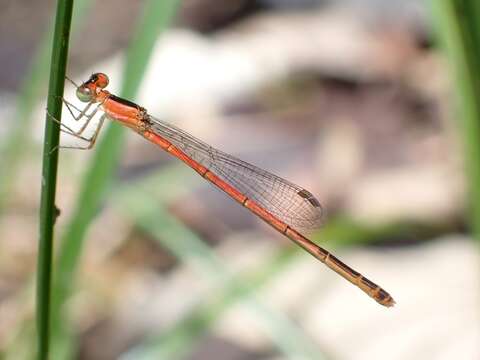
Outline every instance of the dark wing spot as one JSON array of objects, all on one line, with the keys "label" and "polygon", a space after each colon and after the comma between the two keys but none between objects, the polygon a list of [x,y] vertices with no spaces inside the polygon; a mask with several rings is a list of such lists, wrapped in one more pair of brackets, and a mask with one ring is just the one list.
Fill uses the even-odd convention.
[{"label": "dark wing spot", "polygon": [[317,207],[321,207],[321,206],[318,200],[308,191],[304,189],[301,189],[297,194],[311,203],[312,206]]}]

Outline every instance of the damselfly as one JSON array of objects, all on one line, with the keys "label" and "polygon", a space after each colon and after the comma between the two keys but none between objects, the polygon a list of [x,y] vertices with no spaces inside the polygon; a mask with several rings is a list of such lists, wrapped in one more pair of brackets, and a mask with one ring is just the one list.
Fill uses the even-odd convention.
[{"label": "damselfly", "polygon": [[[86,120],[78,132],[61,123],[64,131],[87,142],[85,149],[93,147],[105,119],[113,120],[135,131],[146,139],[182,161],[218,188],[284,235],[381,304],[388,307],[392,306],[396,303],[386,291],[341,261],[329,252],[306,238],[301,232],[317,227],[321,222],[322,208],[318,200],[307,190],[266,171],[218,150],[178,128],[149,114],[146,109],[128,100],[115,96],[106,90],[109,80],[106,74],[96,73],[80,86],[74,84],[77,88],[76,94],[79,100],[87,104],[83,109],[77,109],[79,113],[74,120]],[[84,132],[91,120],[98,111],[102,111],[103,115],[98,123],[93,135],[88,138],[84,136]],[[71,104],[64,100],[72,115]]]}]

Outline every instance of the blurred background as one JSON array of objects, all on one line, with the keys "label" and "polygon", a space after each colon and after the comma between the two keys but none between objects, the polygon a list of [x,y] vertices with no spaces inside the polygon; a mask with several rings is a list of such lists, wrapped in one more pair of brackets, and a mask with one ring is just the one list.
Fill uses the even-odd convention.
[{"label": "blurred background", "polygon": [[[109,90],[145,106],[151,113],[174,124],[218,148],[284,177],[314,193],[325,208],[323,226],[310,237],[391,293],[398,304],[390,309],[383,308],[179,163],[132,132],[109,126],[93,151],[61,150],[57,202],[61,214],[57,220],[52,359],[263,359],[479,359],[479,334],[477,220],[476,197],[478,131],[475,125],[478,98],[468,96],[472,54],[479,44],[462,47],[465,31],[454,21],[456,13],[443,2],[358,0],[232,0],[224,2],[209,0],[159,1],[87,0],[75,4],[68,73],[75,82],[85,81],[92,72],[106,72],[110,77]],[[0,359],[32,359],[35,349],[35,280],[42,142],[55,1],[0,1],[0,299]],[[67,82],[65,98],[74,101],[74,89]],[[62,136],[62,144],[76,144],[78,140]]]}]

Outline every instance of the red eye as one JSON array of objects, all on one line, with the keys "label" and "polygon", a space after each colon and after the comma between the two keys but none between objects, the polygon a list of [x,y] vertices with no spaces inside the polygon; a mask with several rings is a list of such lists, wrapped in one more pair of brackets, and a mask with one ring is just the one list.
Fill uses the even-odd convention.
[{"label": "red eye", "polygon": [[95,83],[98,87],[103,89],[104,88],[108,85],[109,81],[109,79],[107,75],[103,73],[97,73],[92,76],[97,78],[96,79]]}]

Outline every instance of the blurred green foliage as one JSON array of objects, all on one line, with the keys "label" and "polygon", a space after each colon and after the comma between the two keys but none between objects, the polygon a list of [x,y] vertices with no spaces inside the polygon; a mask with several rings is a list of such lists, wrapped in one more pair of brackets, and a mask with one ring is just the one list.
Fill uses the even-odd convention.
[{"label": "blurred green foliage", "polygon": [[464,145],[466,174],[469,186],[469,205],[470,209],[469,216],[475,237],[480,241],[480,109],[480,78],[477,73],[480,68],[480,2],[473,0],[443,0],[437,1],[433,0],[431,4],[439,40],[445,49],[448,57],[454,85],[452,94],[456,103],[459,121],[460,137]]}]

